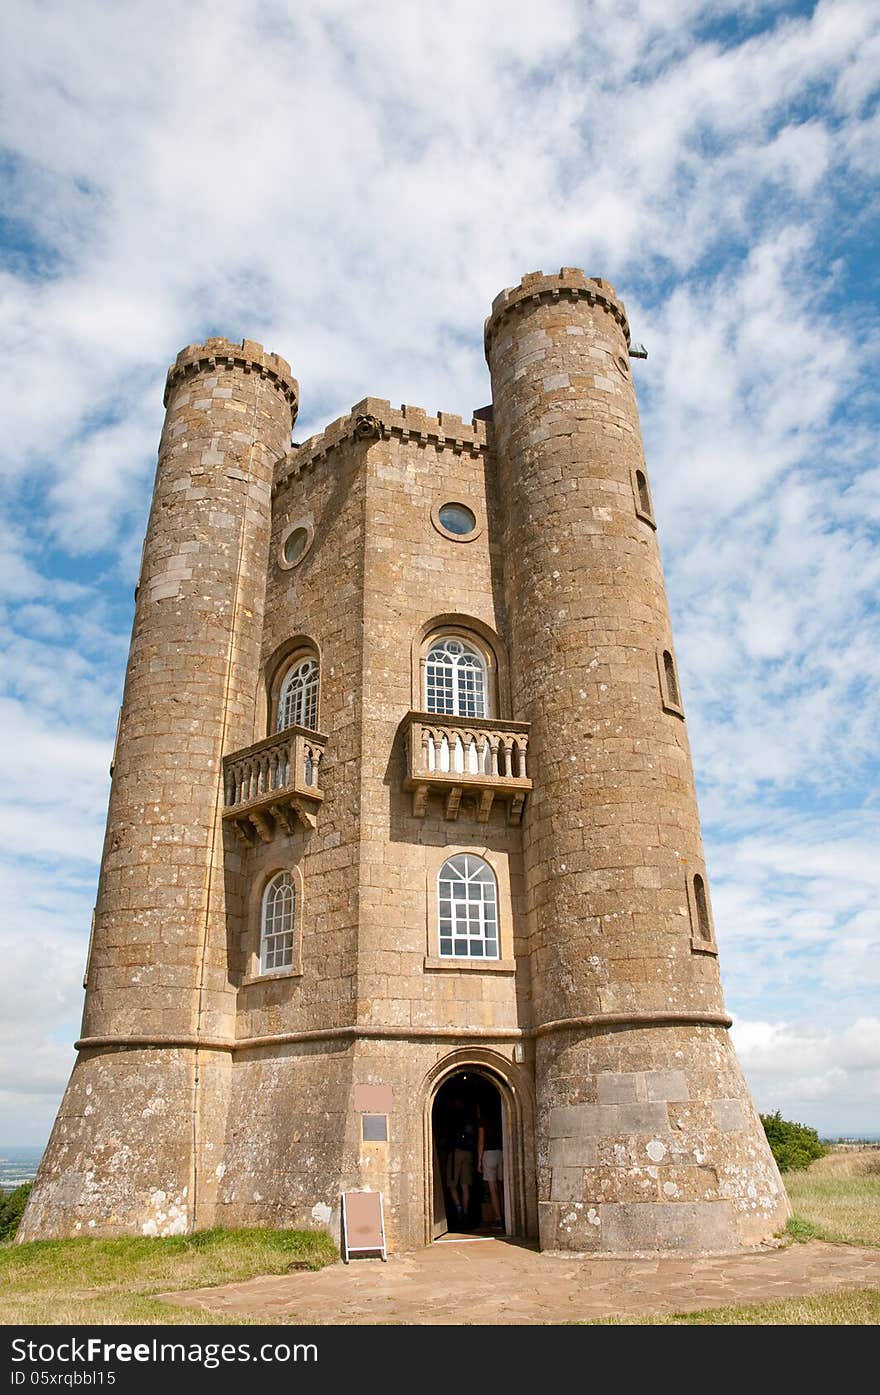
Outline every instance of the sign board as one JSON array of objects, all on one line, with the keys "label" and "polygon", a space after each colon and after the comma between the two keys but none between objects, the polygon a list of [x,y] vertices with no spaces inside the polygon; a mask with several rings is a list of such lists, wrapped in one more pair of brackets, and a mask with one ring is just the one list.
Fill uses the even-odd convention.
[{"label": "sign board", "polygon": [[353,1191],[342,1194],[342,1260],[348,1264],[350,1254],[367,1253],[379,1253],[383,1261],[387,1260],[382,1195],[380,1191]]}]

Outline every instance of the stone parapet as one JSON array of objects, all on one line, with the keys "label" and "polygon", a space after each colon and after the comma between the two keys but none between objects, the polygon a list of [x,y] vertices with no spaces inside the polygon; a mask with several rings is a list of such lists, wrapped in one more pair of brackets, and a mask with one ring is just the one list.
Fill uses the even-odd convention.
[{"label": "stone parapet", "polygon": [[319,767],[328,738],[310,730],[294,726],[260,741],[243,750],[225,756],[223,762],[225,799],[224,818],[230,820],[248,846],[258,838],[270,843],[277,831],[294,832],[297,819],[312,829],[315,825],[317,810],[324,797],[319,787]]},{"label": "stone parapet", "polygon": [[349,413],[333,421],[322,431],[291,450],[279,463],[276,475],[276,490],[283,488],[289,481],[307,471],[337,447],[343,441],[352,437],[367,440],[390,439],[394,437],[405,442],[412,441],[424,446],[431,444],[437,449],[478,456],[489,448],[491,423],[475,417],[468,424],[458,415],[442,411],[431,417],[423,408],[403,404],[399,410],[392,408],[389,400],[367,397],[354,405]]},{"label": "stone parapet", "polygon": [[527,773],[528,723],[483,719],[445,717],[422,712],[411,712],[407,721],[406,735],[409,758],[405,785],[413,794],[413,813],[415,817],[425,817],[429,794],[434,791],[444,798],[447,819],[457,819],[462,809],[472,806],[477,822],[487,823],[496,797],[508,804],[508,823],[519,825],[525,799],[533,784]]},{"label": "stone parapet", "polygon": [[171,389],[183,377],[203,370],[243,368],[245,372],[257,372],[260,376],[271,380],[289,403],[295,419],[299,397],[299,386],[287,361],[277,354],[268,351],[259,343],[244,339],[239,343],[218,337],[206,339],[205,343],[189,345],[180,351],[168,371],[163,402],[167,408]]},{"label": "stone parapet", "polygon": [[630,341],[630,330],[624,307],[610,283],[600,278],[591,278],[578,268],[563,267],[558,274],[535,272],[524,275],[518,286],[502,290],[493,302],[491,314],[485,321],[484,334],[487,354],[492,340],[502,323],[513,311],[525,309],[543,300],[557,302],[560,298],[575,301],[582,299],[589,305],[597,305],[608,311],[621,327],[628,345]]}]

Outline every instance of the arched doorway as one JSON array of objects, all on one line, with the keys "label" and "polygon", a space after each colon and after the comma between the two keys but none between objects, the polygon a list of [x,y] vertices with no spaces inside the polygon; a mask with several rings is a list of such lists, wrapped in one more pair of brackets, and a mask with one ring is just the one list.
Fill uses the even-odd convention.
[{"label": "arched doorway", "polygon": [[[460,1233],[474,1235],[516,1235],[525,1233],[523,1202],[523,1145],[520,1100],[501,1072],[480,1061],[461,1060],[437,1071],[426,1102],[426,1238],[430,1240]],[[482,1173],[477,1170],[477,1150],[481,1142],[484,1149]]]}]

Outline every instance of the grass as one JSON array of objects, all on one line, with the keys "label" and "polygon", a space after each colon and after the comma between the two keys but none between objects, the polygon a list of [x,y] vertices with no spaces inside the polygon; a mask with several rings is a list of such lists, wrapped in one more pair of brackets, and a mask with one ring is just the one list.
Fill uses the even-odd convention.
[{"label": "grass", "polygon": [[167,1305],[152,1296],[163,1291],[211,1286],[269,1274],[282,1274],[294,1263],[318,1270],[339,1257],[334,1244],[326,1233],[264,1229],[226,1230],[217,1228],[188,1236],[163,1239],[125,1238],[106,1240],[88,1238],[0,1245],[0,1291],[4,1292],[1,1321],[5,1324],[79,1324],[99,1322],[117,1324],[236,1323],[248,1320],[222,1313],[212,1314]]},{"label": "grass", "polygon": [[[837,1291],[832,1294],[778,1301],[773,1303],[640,1317],[639,1325],[880,1325],[880,1289],[860,1290]],[[594,1325],[625,1325],[622,1319],[605,1319]]]},{"label": "grass", "polygon": [[[160,1292],[213,1286],[267,1274],[284,1274],[293,1264],[319,1269],[339,1257],[326,1233],[262,1229],[233,1231],[216,1229],[168,1239],[123,1238],[111,1240],[85,1239],[34,1242],[24,1245],[0,1244],[0,1289],[3,1293],[0,1321],[6,1324],[252,1324],[257,1320],[225,1312],[212,1313],[164,1304],[154,1296]],[[784,1178],[795,1212],[785,1232],[792,1242],[815,1239],[855,1245],[880,1245],[880,1149],[860,1152],[834,1151],[803,1172],[786,1173]],[[639,1318],[640,1325],[880,1325],[880,1289],[864,1289],[769,1303]],[[623,1319],[603,1319],[599,1325],[620,1325]]]},{"label": "grass", "polygon": [[814,1162],[806,1171],[785,1173],[784,1179],[794,1213],[788,1227],[788,1234],[795,1240],[816,1239],[858,1245],[880,1246],[880,1148],[849,1152],[835,1150]]}]

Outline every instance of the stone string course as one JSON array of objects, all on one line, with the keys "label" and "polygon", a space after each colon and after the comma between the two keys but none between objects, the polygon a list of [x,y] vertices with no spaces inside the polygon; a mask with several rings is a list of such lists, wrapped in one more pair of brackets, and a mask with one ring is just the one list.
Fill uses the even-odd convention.
[{"label": "stone string course", "polygon": [[[431,1111],[437,1090],[462,1071],[492,1083],[502,1096],[507,1227],[547,1248],[588,1254],[727,1251],[764,1242],[786,1219],[787,1199],[728,1037],[716,946],[694,924],[694,874],[708,885],[683,703],[671,707],[660,656],[674,651],[630,365],[626,312],[609,283],[569,267],[556,274],[532,273],[496,298],[485,332],[494,403],[471,420],[367,397],[318,435],[290,449],[299,391],[287,362],[249,340],[211,339],[183,350],[167,375],[166,414],[134,619],[77,1061],[24,1218],[20,1236],[174,1234],[215,1225],[328,1227],[338,1238],[342,1191],[381,1189],[391,1249],[421,1246],[442,1226],[444,1130]],[[501,768],[421,781],[406,736],[425,719],[424,661],[433,635],[465,635],[486,653],[489,708],[483,727],[528,734],[528,775],[513,801]],[[500,948],[492,965],[440,957],[436,885],[443,861],[462,851],[484,858],[496,877]],[[259,972],[263,888],[285,870],[298,890],[291,965]],[[306,655],[321,667],[316,735],[277,736],[275,717],[285,672]],[[386,1141],[363,1140],[364,1086],[388,1100]],[[478,526],[462,540],[435,525],[448,501],[467,505]],[[293,562],[281,549],[299,527],[309,542]]]}]

